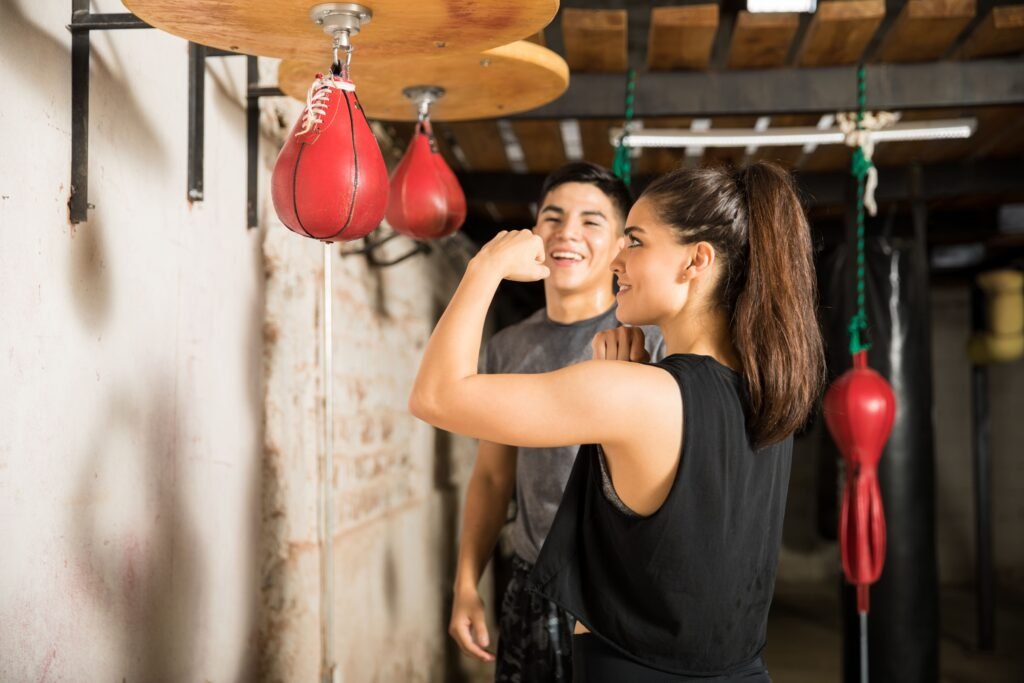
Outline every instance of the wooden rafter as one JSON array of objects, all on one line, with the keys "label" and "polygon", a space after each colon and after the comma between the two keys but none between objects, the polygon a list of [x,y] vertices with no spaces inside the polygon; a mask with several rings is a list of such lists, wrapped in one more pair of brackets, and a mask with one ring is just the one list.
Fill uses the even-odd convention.
[{"label": "wooden rafter", "polygon": [[658,7],[651,10],[651,21],[648,42],[648,67],[652,70],[705,69],[709,66],[712,49],[719,22],[719,7],[716,3],[675,7]]},{"label": "wooden rafter", "polygon": [[976,10],[976,0],[908,0],[883,39],[874,57],[875,61],[894,62],[930,61],[942,57],[974,17]]},{"label": "wooden rafter", "polygon": [[523,152],[524,157],[527,168],[530,172],[549,172],[567,163],[559,123],[553,120],[521,120],[513,122],[512,126]]},{"label": "wooden rafter", "polygon": [[1024,5],[1005,5],[993,7],[989,14],[982,20],[957,52],[957,56],[962,59],[970,59],[1024,53]]},{"label": "wooden rafter", "polygon": [[447,124],[457,144],[462,152],[471,171],[491,171],[504,170],[508,167],[505,150],[495,121],[472,121]]},{"label": "wooden rafter", "polygon": [[599,10],[563,9],[561,15],[561,22],[566,60],[572,73],[613,73],[625,71],[628,63],[627,46],[627,14],[625,10]]},{"label": "wooden rafter", "polygon": [[728,67],[738,69],[780,67],[785,64],[791,45],[799,27],[799,15],[795,13],[751,13],[744,10],[738,13],[732,37],[728,60]]},{"label": "wooden rafter", "polygon": [[885,13],[885,0],[826,0],[818,5],[817,11],[812,19],[798,53],[797,62],[799,66],[833,66],[853,64],[861,59],[867,46],[881,23]]}]

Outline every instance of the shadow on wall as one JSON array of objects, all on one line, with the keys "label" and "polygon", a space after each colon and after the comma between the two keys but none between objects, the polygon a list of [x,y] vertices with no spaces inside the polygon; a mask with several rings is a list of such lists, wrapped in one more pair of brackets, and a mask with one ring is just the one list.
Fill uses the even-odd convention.
[{"label": "shadow on wall", "polygon": [[94,333],[101,331],[105,326],[110,314],[112,293],[111,278],[106,251],[103,222],[98,212],[95,212],[89,222],[78,226],[75,231],[76,237],[70,245],[71,253],[71,266],[68,272],[68,284],[75,310],[83,327]]},{"label": "shadow on wall", "polygon": [[[249,341],[246,345],[247,358],[246,389],[250,412],[259,434],[253,440],[253,450],[250,456],[257,463],[264,462],[265,408],[264,398],[266,370],[264,335],[265,294],[263,243],[266,233],[266,227],[260,227],[258,239],[253,243],[252,257],[252,272],[257,273],[260,282],[250,303]],[[263,557],[263,490],[265,479],[264,465],[250,468],[251,482],[247,495],[246,509],[249,514],[248,539],[249,559],[245,594],[247,598],[245,619],[248,629],[248,644],[236,669],[239,683],[245,683],[256,680],[256,651],[259,635],[258,609],[261,573],[260,564]]]},{"label": "shadow on wall", "polygon": [[196,665],[204,660],[204,644],[209,638],[200,611],[203,592],[204,558],[178,479],[181,468],[178,439],[185,416],[173,395],[173,382],[163,381],[153,385],[147,402],[124,397],[112,400],[87,451],[76,498],[85,504],[69,522],[78,552],[77,560],[88,598],[109,623],[106,641],[120,644],[121,674],[125,680],[151,682],[193,680]]}]

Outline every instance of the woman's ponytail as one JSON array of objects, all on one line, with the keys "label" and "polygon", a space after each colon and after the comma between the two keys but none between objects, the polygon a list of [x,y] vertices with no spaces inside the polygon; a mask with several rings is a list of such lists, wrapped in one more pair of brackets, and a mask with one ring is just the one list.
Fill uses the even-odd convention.
[{"label": "woman's ponytail", "polygon": [[734,344],[742,360],[749,396],[748,430],[755,447],[781,440],[801,427],[819,395],[824,375],[824,357],[817,317],[816,283],[809,228],[790,176],[775,164],[755,163],[738,172],[737,180],[747,204],[747,266],[743,283],[736,296],[730,323]]}]

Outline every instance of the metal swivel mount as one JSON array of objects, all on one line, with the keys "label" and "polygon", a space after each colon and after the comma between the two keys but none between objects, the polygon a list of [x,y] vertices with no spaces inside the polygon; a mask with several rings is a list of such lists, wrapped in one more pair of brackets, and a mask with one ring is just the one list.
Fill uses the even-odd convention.
[{"label": "metal swivel mount", "polygon": [[354,3],[324,3],[313,6],[310,11],[310,16],[314,23],[323,28],[324,32],[331,36],[335,50],[342,49],[347,53],[351,53],[352,49],[350,38],[359,33],[363,25],[367,24],[372,20],[373,12],[367,7]]},{"label": "metal swivel mount", "polygon": [[418,114],[421,121],[429,116],[429,109],[431,105],[441,99],[445,94],[445,89],[439,86],[425,85],[420,86],[413,86],[403,89],[402,93],[407,98],[417,107]]}]

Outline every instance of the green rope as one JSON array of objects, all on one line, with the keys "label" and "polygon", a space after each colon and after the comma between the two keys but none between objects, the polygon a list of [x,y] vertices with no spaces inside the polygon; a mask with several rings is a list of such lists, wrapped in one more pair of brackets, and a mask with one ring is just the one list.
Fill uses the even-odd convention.
[{"label": "green rope", "polygon": [[[857,309],[848,326],[850,337],[849,349],[852,356],[871,347],[866,339],[868,326],[865,308],[865,271],[864,244],[865,224],[864,207],[865,179],[873,164],[865,156],[863,148],[859,146],[854,150],[851,165],[851,172],[857,182],[857,205],[856,303]],[[856,121],[858,130],[861,130],[866,107],[865,67],[861,65],[858,70],[858,108]]]},{"label": "green rope", "polygon": [[625,121],[622,134],[619,138],[615,153],[612,171],[618,177],[628,186],[631,184],[631,169],[632,163],[629,149],[623,143],[634,114],[634,104],[635,72],[632,68],[627,71],[627,79],[625,99]]}]

